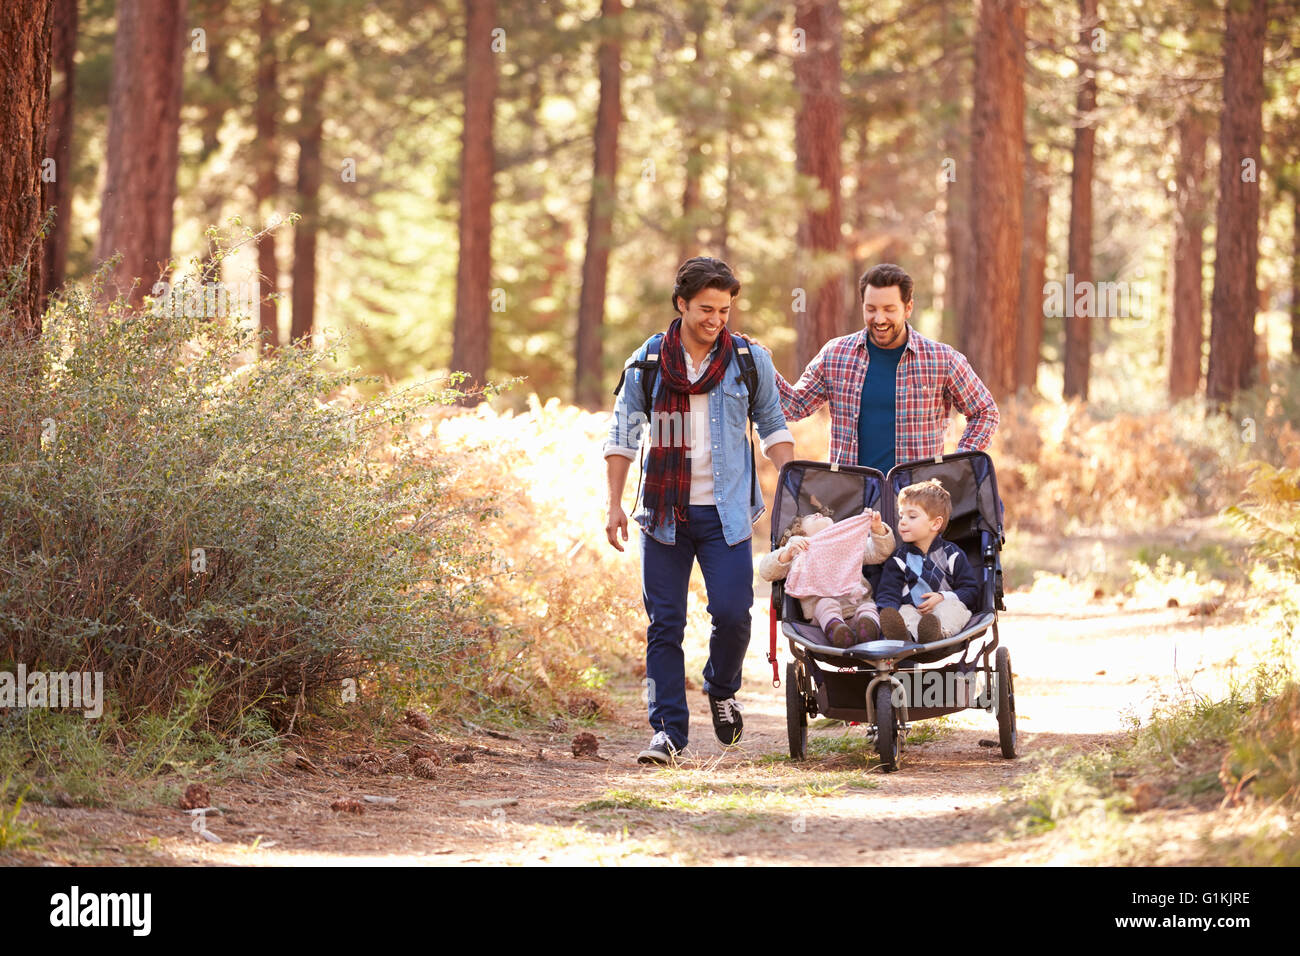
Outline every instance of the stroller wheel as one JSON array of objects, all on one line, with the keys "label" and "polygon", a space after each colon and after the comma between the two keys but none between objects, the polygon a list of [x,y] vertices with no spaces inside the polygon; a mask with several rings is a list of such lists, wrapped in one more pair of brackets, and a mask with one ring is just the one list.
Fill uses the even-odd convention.
[{"label": "stroller wheel", "polygon": [[793,760],[804,760],[806,756],[807,734],[807,708],[803,697],[801,676],[796,661],[787,662],[785,685],[786,693],[787,726],[790,755]]},{"label": "stroller wheel", "polygon": [[1002,756],[1009,759],[1017,756],[1017,740],[1015,702],[1009,651],[1006,647],[998,647],[995,656],[995,672],[997,684],[997,718],[999,730],[999,740]]},{"label": "stroller wheel", "polygon": [[876,724],[876,749],[882,764],[887,771],[894,771],[898,769],[899,761],[899,748],[898,717],[893,707],[892,698],[893,684],[883,680],[874,690],[874,708]]}]

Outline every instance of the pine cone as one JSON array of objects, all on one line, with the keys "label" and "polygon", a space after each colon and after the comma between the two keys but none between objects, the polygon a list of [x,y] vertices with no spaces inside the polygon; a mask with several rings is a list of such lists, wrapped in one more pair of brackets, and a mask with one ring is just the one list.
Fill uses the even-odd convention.
[{"label": "pine cone", "polygon": [[403,773],[408,771],[410,763],[409,759],[406,754],[399,754],[388,759],[383,765],[383,771],[386,773]]},{"label": "pine cone", "polygon": [[193,783],[188,785],[180,801],[180,809],[189,810],[211,807],[211,799],[207,787],[201,783]]},{"label": "pine cone", "polygon": [[343,799],[341,798],[334,801],[331,805],[331,810],[338,812],[344,812],[358,814],[362,814],[364,811],[363,805],[358,801],[354,799]]},{"label": "pine cone", "polygon": [[569,715],[576,718],[587,718],[599,715],[602,709],[601,702],[594,697],[586,695],[575,695],[569,699],[567,707]]},{"label": "pine cone", "polygon": [[436,775],[435,765],[432,760],[425,758],[421,758],[413,761],[413,768],[415,776],[425,779],[434,779]]},{"label": "pine cone", "polygon": [[404,719],[406,723],[420,730],[426,731],[430,729],[431,723],[427,716],[419,712],[412,709],[407,709],[404,715]]},{"label": "pine cone", "polygon": [[583,732],[574,737],[572,744],[572,749],[574,756],[593,756],[597,755],[599,746],[597,739],[591,732]]},{"label": "pine cone", "polygon": [[383,772],[383,766],[379,760],[373,756],[369,756],[361,762],[358,769],[362,771],[373,775],[377,775]]},{"label": "pine cone", "polygon": [[431,761],[436,765],[441,763],[441,757],[434,748],[421,744],[414,744],[404,754],[412,761],[423,759],[427,759]]}]

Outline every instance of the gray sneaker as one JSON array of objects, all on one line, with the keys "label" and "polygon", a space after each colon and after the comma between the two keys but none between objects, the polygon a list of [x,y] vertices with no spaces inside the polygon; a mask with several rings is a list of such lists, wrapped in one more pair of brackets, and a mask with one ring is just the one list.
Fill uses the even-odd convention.
[{"label": "gray sneaker", "polygon": [[646,749],[639,753],[637,759],[639,764],[669,766],[676,764],[680,750],[674,746],[666,732],[660,731],[655,733]]}]

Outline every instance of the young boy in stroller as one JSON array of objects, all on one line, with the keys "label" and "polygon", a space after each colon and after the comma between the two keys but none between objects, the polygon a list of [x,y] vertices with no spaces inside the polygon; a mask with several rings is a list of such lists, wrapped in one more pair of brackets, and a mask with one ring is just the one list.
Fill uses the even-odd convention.
[{"label": "young boy in stroller", "polygon": [[951,495],[937,479],[931,479],[904,487],[898,496],[898,533],[903,542],[882,569],[877,597],[881,629],[886,639],[904,641],[911,639],[928,644],[958,633],[970,620],[979,600],[979,582],[963,550],[942,537],[952,511]]}]

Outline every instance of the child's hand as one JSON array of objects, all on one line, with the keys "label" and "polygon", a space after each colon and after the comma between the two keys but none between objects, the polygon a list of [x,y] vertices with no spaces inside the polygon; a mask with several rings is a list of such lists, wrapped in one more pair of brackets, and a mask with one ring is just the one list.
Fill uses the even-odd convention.
[{"label": "child's hand", "polygon": [[937,592],[928,592],[923,597],[922,603],[917,606],[917,610],[922,613],[927,613],[933,611],[943,600],[943,595]]},{"label": "child's hand", "polygon": [[794,536],[790,540],[779,556],[782,563],[789,564],[797,554],[807,551],[810,547],[810,543],[806,537],[798,536]]},{"label": "child's hand", "polygon": [[870,532],[876,535],[880,535],[884,533],[886,528],[881,518],[881,512],[868,508],[861,513],[869,517],[869,522]]}]

